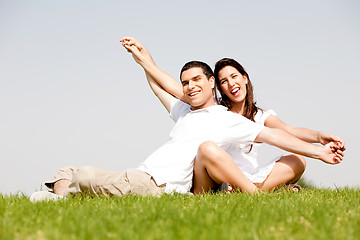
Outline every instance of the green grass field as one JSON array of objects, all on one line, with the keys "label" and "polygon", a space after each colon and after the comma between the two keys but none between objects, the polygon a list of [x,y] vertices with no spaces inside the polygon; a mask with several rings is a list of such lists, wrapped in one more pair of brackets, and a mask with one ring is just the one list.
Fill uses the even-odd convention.
[{"label": "green grass field", "polygon": [[180,195],[164,195],[158,198],[154,197],[142,197],[130,196],[121,198],[115,197],[110,198],[102,197],[76,197],[54,202],[45,202],[31,203],[27,197],[11,196],[0,195],[0,239],[133,239],[304,239],[360,239],[360,188],[345,188],[336,190],[322,189],[304,189],[298,193],[294,193],[283,191],[276,193],[252,195],[238,193],[228,194],[208,194],[200,196]]}]

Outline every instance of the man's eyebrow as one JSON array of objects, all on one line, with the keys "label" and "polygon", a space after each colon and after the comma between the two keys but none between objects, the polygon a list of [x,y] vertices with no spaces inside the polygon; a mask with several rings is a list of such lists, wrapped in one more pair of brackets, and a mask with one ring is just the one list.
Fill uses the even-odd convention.
[{"label": "man's eyebrow", "polygon": [[200,77],[201,77],[200,73],[199,75],[197,75],[190,79],[196,79]]},{"label": "man's eyebrow", "polygon": [[[190,80],[194,80],[202,76],[199,74],[195,76],[190,79]],[[190,81],[186,79],[184,80],[179,80],[182,82],[188,82]]]}]

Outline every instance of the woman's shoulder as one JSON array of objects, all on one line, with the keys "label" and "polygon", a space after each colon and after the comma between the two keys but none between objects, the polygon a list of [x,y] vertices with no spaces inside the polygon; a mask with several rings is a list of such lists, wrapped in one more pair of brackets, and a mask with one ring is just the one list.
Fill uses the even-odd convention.
[{"label": "woman's shoulder", "polygon": [[274,110],[270,109],[266,110],[267,109],[261,109],[259,108],[254,118],[254,121],[257,123],[264,125],[265,120],[271,115],[277,116],[276,112]]}]

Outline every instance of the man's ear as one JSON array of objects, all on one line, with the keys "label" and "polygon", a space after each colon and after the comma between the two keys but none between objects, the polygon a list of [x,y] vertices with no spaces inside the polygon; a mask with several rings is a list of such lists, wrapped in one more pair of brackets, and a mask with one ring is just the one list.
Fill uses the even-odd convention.
[{"label": "man's ear", "polygon": [[215,80],[213,76],[209,78],[209,80],[212,90],[215,86]]}]

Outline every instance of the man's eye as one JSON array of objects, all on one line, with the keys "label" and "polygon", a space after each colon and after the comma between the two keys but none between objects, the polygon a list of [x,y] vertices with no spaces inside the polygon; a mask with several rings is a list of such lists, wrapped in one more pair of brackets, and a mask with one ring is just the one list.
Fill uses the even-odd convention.
[{"label": "man's eye", "polygon": [[221,81],[221,84],[227,83],[225,82],[228,80],[225,80]]}]

